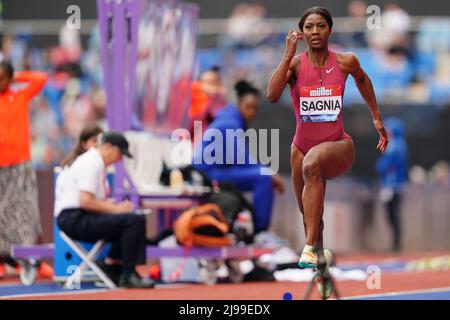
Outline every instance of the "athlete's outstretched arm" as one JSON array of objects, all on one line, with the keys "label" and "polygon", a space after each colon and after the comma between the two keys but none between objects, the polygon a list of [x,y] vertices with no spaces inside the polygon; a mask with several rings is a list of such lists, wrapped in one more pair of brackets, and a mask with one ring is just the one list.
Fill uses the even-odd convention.
[{"label": "athlete's outstretched arm", "polygon": [[286,38],[286,49],[284,54],[282,60],[275,70],[270,79],[268,84],[267,91],[267,99],[273,103],[278,102],[287,83],[292,81],[295,71],[298,67],[298,60],[294,58],[297,47],[298,41],[302,39],[302,34],[293,30],[290,30]]},{"label": "athlete's outstretched arm", "polygon": [[354,79],[356,85],[361,95],[368,106],[372,116],[374,125],[376,129],[379,134],[379,141],[377,147],[378,150],[384,153],[387,147],[388,143],[388,138],[379,109],[371,80],[362,68],[355,54],[349,53],[345,54],[344,63],[348,68],[349,73],[351,74]]}]

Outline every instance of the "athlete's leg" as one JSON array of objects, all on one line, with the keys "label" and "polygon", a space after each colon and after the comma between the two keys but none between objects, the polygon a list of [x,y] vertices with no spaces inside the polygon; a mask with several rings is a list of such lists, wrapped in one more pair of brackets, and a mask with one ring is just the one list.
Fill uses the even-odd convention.
[{"label": "athlete's leg", "polygon": [[322,180],[323,182],[323,193],[322,204],[321,217],[322,217],[319,224],[319,231],[317,239],[314,245],[317,249],[323,249],[323,239],[324,223],[323,219],[324,207],[324,202],[326,187],[326,180]]},{"label": "athlete's leg", "polygon": [[355,156],[353,141],[349,139],[333,142],[324,142],[310,149],[303,160],[303,179],[305,183],[302,196],[302,201],[304,209],[304,217],[307,230],[307,235],[306,244],[311,246],[316,245],[321,245],[317,241],[321,242],[319,235],[323,227],[323,221],[322,223],[325,188],[324,180],[335,178],[350,169],[354,162]]},{"label": "athlete's leg", "polygon": [[[302,198],[304,186],[303,173],[303,163],[304,155],[295,144],[291,144],[291,162],[292,180],[294,191],[298,205],[300,211],[303,217],[303,223],[304,227],[305,237],[307,237],[307,230],[304,215],[303,201]],[[324,227],[323,220],[321,220],[319,235],[317,245],[321,249],[323,246],[323,231]],[[327,181],[323,180],[325,186]],[[322,217],[323,215],[323,205],[322,207]]]},{"label": "athlete's leg", "polygon": [[[302,196],[304,185],[302,169],[303,159],[304,159],[304,155],[295,144],[291,144],[291,162],[292,182],[294,191],[299,209],[303,216],[304,211],[303,207]],[[304,222],[304,227],[305,237],[306,235],[306,225]]]}]

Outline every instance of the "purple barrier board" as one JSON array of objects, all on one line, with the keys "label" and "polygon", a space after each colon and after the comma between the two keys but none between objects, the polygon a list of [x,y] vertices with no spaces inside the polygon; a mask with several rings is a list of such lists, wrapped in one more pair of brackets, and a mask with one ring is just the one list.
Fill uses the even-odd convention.
[{"label": "purple barrier board", "polygon": [[[147,246],[146,251],[147,258],[174,257],[214,258],[224,259],[235,258],[252,258],[260,256],[264,254],[274,252],[274,248],[241,247],[222,247],[216,248],[194,247],[191,248],[185,247],[163,248],[156,246]],[[16,245],[12,247],[11,253],[12,257],[19,259],[26,259],[31,258],[40,259],[53,258],[54,246],[53,244],[47,244],[43,245],[38,245],[22,246]]]}]

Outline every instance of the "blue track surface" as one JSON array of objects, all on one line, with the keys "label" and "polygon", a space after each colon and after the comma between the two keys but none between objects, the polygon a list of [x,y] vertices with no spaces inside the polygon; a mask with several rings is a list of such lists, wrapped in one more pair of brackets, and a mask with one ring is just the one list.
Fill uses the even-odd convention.
[{"label": "blue track surface", "polygon": [[394,295],[390,294],[360,298],[350,299],[353,300],[450,300],[450,289],[449,291],[431,292],[402,293],[396,294]]},{"label": "blue track surface", "polygon": [[406,262],[383,262],[383,263],[351,264],[341,264],[343,265],[338,264],[337,267],[344,271],[348,271],[358,269],[365,271],[370,266],[375,266],[379,267],[381,271],[386,272],[398,272],[405,271],[406,267],[408,263]]},{"label": "blue track surface", "polygon": [[9,296],[18,295],[32,294],[36,295],[48,293],[49,294],[68,292],[76,293],[77,292],[87,292],[93,290],[104,289],[97,287],[92,283],[82,283],[81,288],[76,290],[72,290],[64,289],[61,285],[54,283],[47,283],[45,284],[37,284],[30,286],[24,286],[20,284],[16,285],[4,285],[0,286],[0,297],[5,297]]}]

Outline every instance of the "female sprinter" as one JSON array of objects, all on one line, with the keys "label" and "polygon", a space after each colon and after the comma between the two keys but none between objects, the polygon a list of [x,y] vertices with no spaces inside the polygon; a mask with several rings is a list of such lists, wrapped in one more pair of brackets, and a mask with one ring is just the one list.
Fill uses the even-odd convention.
[{"label": "female sprinter", "polygon": [[[379,135],[378,150],[383,153],[387,147],[388,139],[379,110],[371,81],[361,67],[355,54],[335,52],[328,49],[328,41],[332,31],[333,22],[331,15],[326,8],[314,7],[305,11],[299,22],[299,33],[291,29],[286,38],[286,48],[282,60],[270,78],[267,90],[267,99],[273,103],[278,101],[286,85],[289,84],[297,125],[291,149],[291,163],[293,184],[299,208],[303,215],[306,238],[306,243],[299,261],[299,268],[316,268],[318,256],[315,250],[323,250],[323,215],[326,180],[336,178],[351,168],[355,159],[354,145],[351,137],[343,129],[343,97],[348,74],[352,75],[359,91],[368,106],[372,116],[374,126]],[[306,40],[308,49],[296,56],[297,43],[302,40]],[[331,262],[331,253],[325,249],[324,253],[328,267]]]}]

